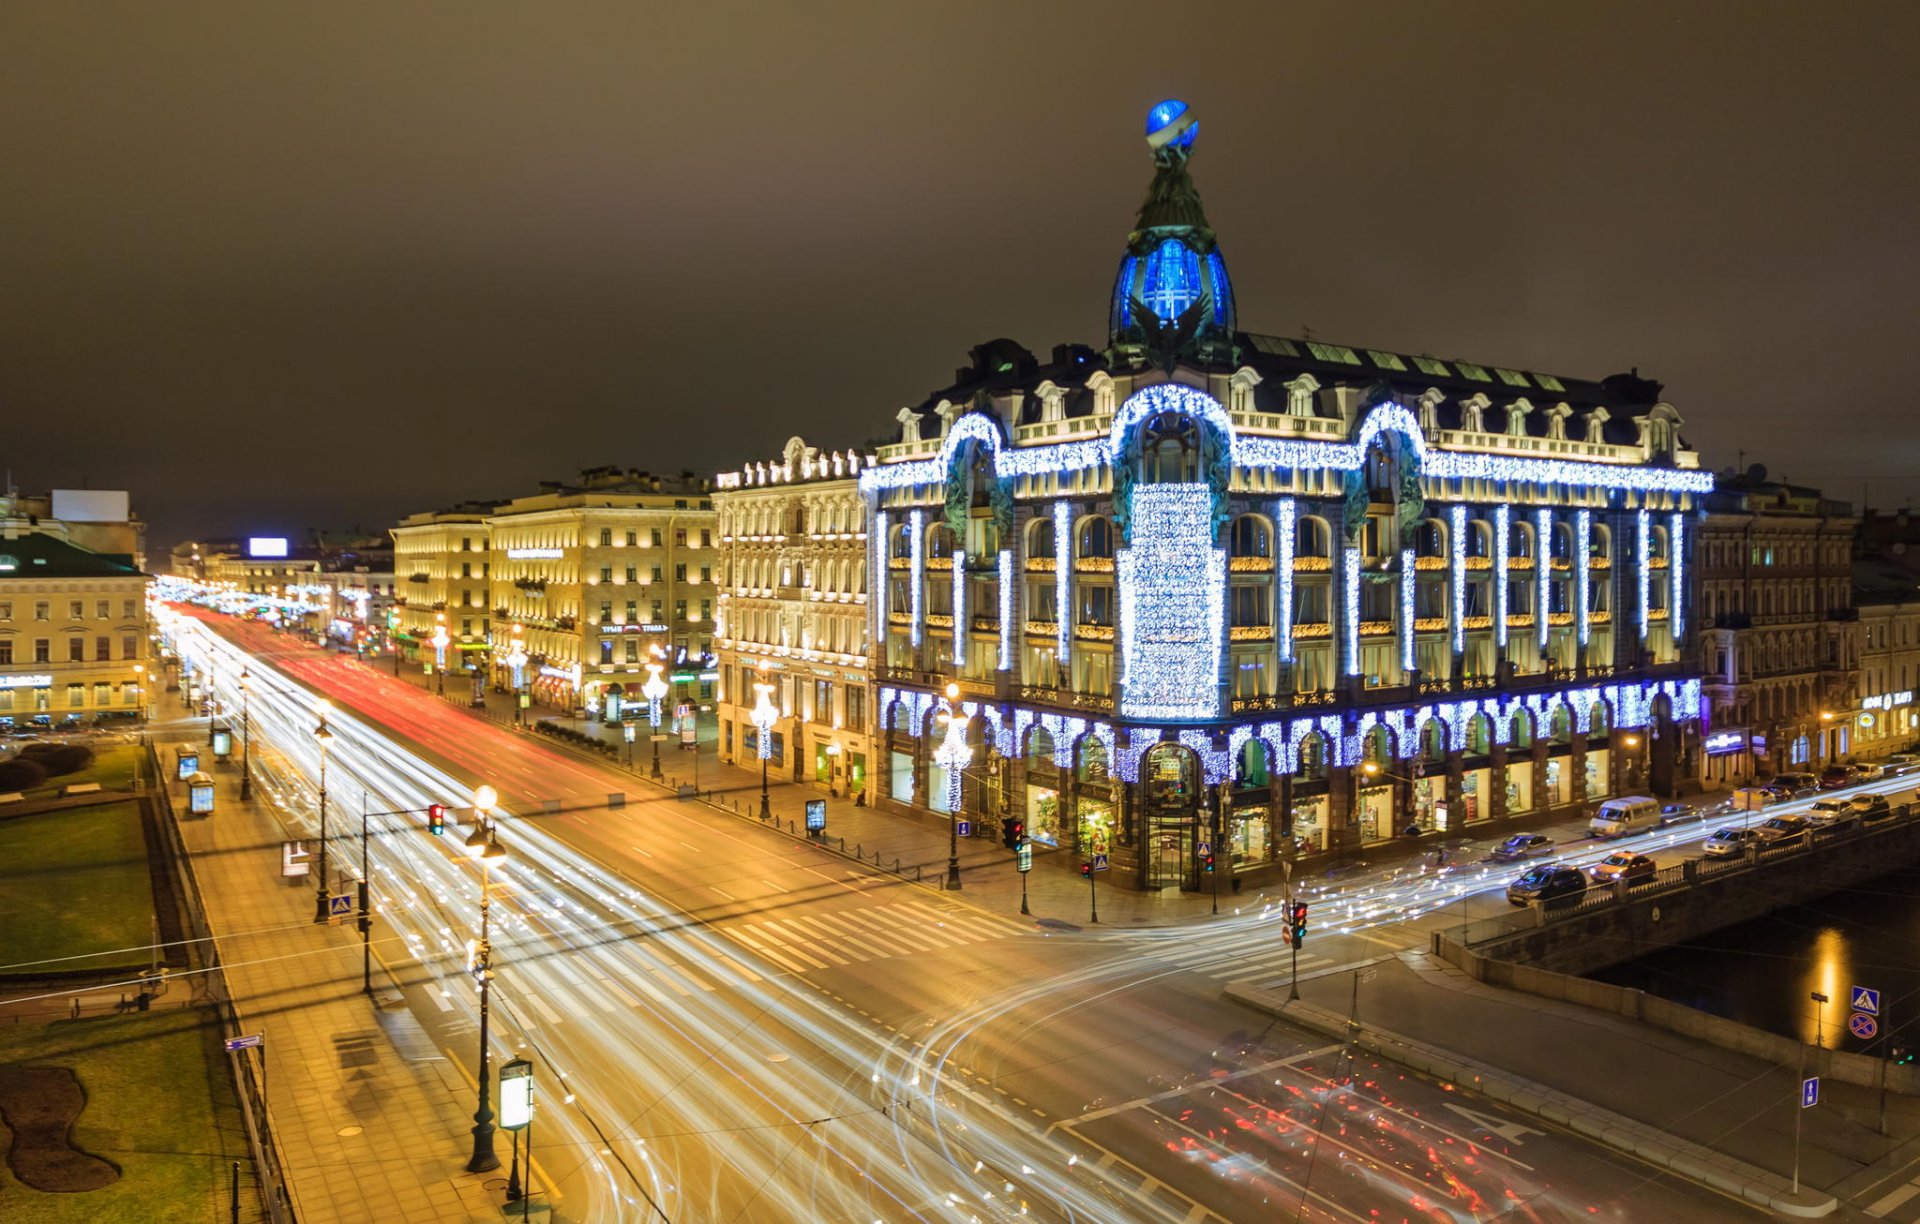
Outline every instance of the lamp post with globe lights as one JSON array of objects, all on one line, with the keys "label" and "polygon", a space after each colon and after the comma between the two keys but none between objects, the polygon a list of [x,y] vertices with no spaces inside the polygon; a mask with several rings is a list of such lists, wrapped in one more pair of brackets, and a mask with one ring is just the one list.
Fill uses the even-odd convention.
[{"label": "lamp post with globe lights", "polygon": [[947,725],[944,737],[934,754],[934,760],[946,769],[946,788],[950,822],[950,853],[945,887],[950,890],[961,888],[957,846],[957,830],[959,809],[961,804],[963,771],[971,760],[972,748],[965,742],[966,723],[958,707],[958,684],[948,683],[940,717]]},{"label": "lamp post with globe lights", "polygon": [[479,1061],[477,1073],[477,1103],[474,1117],[472,1154],[466,1168],[471,1174],[494,1170],[500,1165],[493,1147],[495,1128],[491,1102],[490,997],[491,965],[490,932],[490,868],[505,859],[508,852],[499,841],[489,813],[497,802],[497,794],[491,786],[481,786],[474,792],[475,828],[463,844],[468,853],[480,862],[482,878],[480,937],[472,959],[472,970],[478,982],[480,996],[479,1019]]},{"label": "lamp post with globe lights", "polygon": [[243,802],[251,800],[250,753],[250,670],[244,667],[239,679],[239,685],[242,701],[242,773],[240,797]]},{"label": "lamp post with globe lights", "polygon": [[[772,728],[779,715],[769,698],[775,686],[763,679],[754,683],[756,701],[748,716],[757,730],[757,750],[762,768],[760,807],[759,817],[764,820],[771,816],[768,790],[768,763],[772,751],[771,736]],[[760,666],[762,677],[766,673],[763,662]]]},{"label": "lamp post with globe lights", "polygon": [[522,627],[516,623],[512,628],[511,644],[504,660],[510,669],[514,702],[513,721],[516,726],[521,725],[524,719],[521,703],[524,680],[524,670],[529,660],[524,644]]},{"label": "lamp post with globe lights", "polygon": [[316,895],[315,923],[323,923],[329,920],[328,832],[328,802],[327,771],[328,751],[333,734],[328,727],[327,716],[330,708],[327,702],[319,701],[315,707],[319,722],[313,733],[319,753],[319,874]]},{"label": "lamp post with globe lights", "polygon": [[648,678],[642,687],[642,692],[647,700],[648,718],[651,730],[652,763],[650,777],[654,780],[660,780],[663,776],[659,758],[660,724],[663,697],[668,693],[668,685],[661,679],[662,664],[655,659],[647,663]]},{"label": "lamp post with globe lights", "polygon": [[446,624],[445,613],[437,613],[436,624],[431,640],[436,652],[436,691],[444,696],[444,682],[447,663],[447,650],[450,640]]}]

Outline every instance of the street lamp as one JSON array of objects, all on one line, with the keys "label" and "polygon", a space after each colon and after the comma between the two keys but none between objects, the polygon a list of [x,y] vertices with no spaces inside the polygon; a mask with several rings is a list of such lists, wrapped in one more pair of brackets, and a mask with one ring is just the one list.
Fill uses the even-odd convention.
[{"label": "street lamp", "polygon": [[511,678],[514,697],[513,723],[518,726],[523,720],[521,705],[521,691],[524,680],[524,670],[529,660],[524,644],[522,626],[515,624],[512,629],[511,643],[505,660],[511,671]]},{"label": "street lamp", "polygon": [[[754,683],[757,701],[748,714],[758,733],[757,749],[762,767],[760,807],[759,817],[764,820],[771,816],[767,780],[768,761],[771,755],[771,730],[779,714],[769,698],[775,686],[763,679]],[[764,661],[759,665],[761,674],[765,675],[766,666]]]},{"label": "street lamp", "polygon": [[242,698],[242,756],[243,764],[240,797],[243,802],[250,800],[251,794],[250,763],[250,669],[244,667],[239,680],[239,686]]},{"label": "street lamp", "polygon": [[945,707],[940,716],[946,722],[946,733],[934,756],[935,761],[945,768],[950,824],[950,853],[945,887],[950,890],[960,889],[961,883],[957,850],[957,825],[962,796],[962,774],[971,758],[972,750],[965,740],[965,721],[960,717],[956,704],[960,690],[955,682],[946,686]]},{"label": "street lamp", "polygon": [[323,923],[329,920],[329,897],[327,855],[328,848],[327,829],[328,806],[327,773],[328,748],[333,735],[327,724],[328,704],[324,701],[316,702],[316,711],[320,721],[313,733],[320,754],[319,785],[319,825],[320,835],[319,876],[317,885],[315,923]]},{"label": "street lamp", "polygon": [[446,624],[446,613],[436,613],[436,626],[431,640],[436,652],[436,691],[444,696],[444,682],[446,667],[447,650],[450,640]]},{"label": "street lamp", "polygon": [[825,751],[829,759],[829,792],[831,797],[838,797],[837,784],[840,767],[840,759],[844,750],[838,741],[833,741],[826,746]]},{"label": "street lamp", "polygon": [[667,684],[661,679],[662,665],[656,661],[649,661],[646,665],[648,679],[641,687],[648,704],[648,718],[651,729],[652,761],[650,778],[657,781],[663,777],[659,757],[659,734],[662,700],[669,690]]},{"label": "street lamp", "polygon": [[472,1154],[466,1168],[469,1173],[482,1173],[497,1169],[499,1162],[493,1148],[494,1126],[491,1104],[491,1057],[489,1031],[490,947],[490,867],[507,856],[507,850],[498,841],[492,824],[486,815],[498,798],[491,787],[482,786],[475,793],[476,824],[464,844],[469,854],[478,859],[482,869],[481,932],[473,967],[480,988],[479,1063],[477,1078],[477,1103],[474,1117]]},{"label": "street lamp", "polygon": [[215,713],[217,705],[216,692],[216,678],[214,664],[210,656],[207,668],[207,696],[206,700],[208,719],[208,743],[210,747],[214,743],[215,720]]}]

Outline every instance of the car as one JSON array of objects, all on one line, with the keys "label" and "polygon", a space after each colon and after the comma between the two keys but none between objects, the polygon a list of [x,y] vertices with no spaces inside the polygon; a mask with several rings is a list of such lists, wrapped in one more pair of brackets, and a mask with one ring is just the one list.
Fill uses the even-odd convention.
[{"label": "car", "polygon": [[1873,781],[1883,779],[1886,775],[1886,768],[1880,764],[1865,762],[1856,762],[1850,767],[1857,781]]},{"label": "car", "polygon": [[1858,814],[1854,806],[1854,800],[1829,797],[1814,801],[1807,815],[1808,824],[1812,827],[1819,828],[1845,823],[1854,819]]},{"label": "car", "polygon": [[1507,862],[1551,853],[1555,843],[1552,838],[1539,834],[1516,834],[1508,838],[1492,851],[1490,857],[1495,861]]},{"label": "car", "polygon": [[1668,803],[1662,805],[1660,811],[1660,824],[1665,825],[1678,820],[1691,818],[1696,814],[1695,810],[1691,805],[1683,803]]},{"label": "car", "polygon": [[1756,831],[1761,841],[1767,843],[1777,843],[1796,839],[1807,833],[1810,827],[1807,817],[1796,814],[1784,814],[1769,818]]},{"label": "car", "polygon": [[1857,796],[1850,800],[1850,812],[1864,821],[1876,821],[1888,818],[1892,815],[1892,808],[1886,796],[1877,794]]},{"label": "car", "polygon": [[1905,753],[1895,753],[1887,757],[1885,763],[1886,771],[1890,774],[1902,774],[1913,771],[1916,766],[1920,766],[1920,755]]},{"label": "car", "polygon": [[1820,780],[1815,774],[1801,772],[1781,773],[1763,785],[1765,789],[1780,799],[1789,799],[1816,792],[1820,787]]},{"label": "car", "polygon": [[1507,895],[1511,905],[1524,906],[1536,902],[1551,904],[1566,904],[1577,900],[1585,894],[1588,884],[1586,875],[1575,867],[1540,865],[1529,869],[1509,884]]},{"label": "car", "polygon": [[1825,790],[1837,789],[1850,785],[1858,779],[1851,767],[1839,763],[1825,768],[1818,777],[1818,788]]},{"label": "car", "polygon": [[1702,846],[1706,856],[1715,858],[1734,857],[1744,855],[1749,846],[1757,844],[1759,840],[1758,830],[1752,828],[1735,826],[1718,829]]},{"label": "car", "polygon": [[1613,853],[1589,867],[1589,873],[1596,883],[1610,883],[1624,879],[1630,887],[1648,882],[1653,879],[1659,868],[1652,858],[1644,854],[1621,850]]}]

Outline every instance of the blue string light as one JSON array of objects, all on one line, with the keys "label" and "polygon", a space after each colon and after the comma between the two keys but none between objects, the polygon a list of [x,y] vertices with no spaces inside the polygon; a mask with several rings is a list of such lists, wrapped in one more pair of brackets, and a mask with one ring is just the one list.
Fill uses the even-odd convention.
[{"label": "blue string light", "polygon": [[1550,588],[1552,581],[1552,511],[1545,507],[1536,509],[1535,583],[1536,641],[1540,651],[1545,652],[1549,639]]},{"label": "blue string light", "polygon": [[1293,498],[1283,498],[1275,504],[1277,543],[1276,575],[1278,586],[1275,614],[1278,657],[1281,662],[1291,662],[1294,658],[1293,625],[1294,581],[1294,565],[1297,529],[1297,505]]},{"label": "blue string light", "polygon": [[1578,641],[1583,650],[1588,645],[1590,634],[1590,616],[1591,568],[1590,564],[1591,512],[1583,507],[1575,513],[1575,565],[1577,607],[1575,611]]},{"label": "blue string light", "polygon": [[1466,509],[1464,505],[1456,504],[1448,508],[1451,540],[1450,575],[1452,619],[1452,652],[1461,655],[1465,648],[1466,569],[1465,564],[1468,547]]},{"label": "blue string light", "polygon": [[1207,484],[1146,484],[1134,490],[1132,543],[1118,552],[1116,566],[1121,608],[1122,714],[1127,717],[1176,719],[1213,718],[1219,713],[1219,662],[1224,629],[1223,602],[1227,571],[1225,550],[1213,547],[1212,490]]},{"label": "blue string light", "polygon": [[1400,628],[1401,664],[1404,670],[1410,672],[1415,669],[1415,636],[1414,629],[1416,606],[1416,579],[1415,566],[1416,554],[1411,548],[1401,551],[1400,604],[1401,624]]},{"label": "blue string light", "polygon": [[999,654],[997,670],[1008,671],[1012,669],[1014,652],[1013,615],[1013,552],[1003,548],[998,554],[999,616]]},{"label": "blue string light", "polygon": [[1072,558],[1074,550],[1072,505],[1061,500],[1053,505],[1055,547],[1057,664],[1063,670],[1068,663],[1074,613]]},{"label": "blue string light", "polygon": [[1670,617],[1669,622],[1671,638],[1677,646],[1683,637],[1684,563],[1685,514],[1675,511],[1670,516],[1668,551],[1670,570]]},{"label": "blue string light", "polygon": [[1636,520],[1639,549],[1637,577],[1638,614],[1638,628],[1640,640],[1645,642],[1650,630],[1651,582],[1651,528],[1649,511],[1644,508],[1637,511]]},{"label": "blue string light", "polygon": [[955,549],[950,558],[951,565],[952,659],[957,666],[966,663],[967,650],[970,633],[967,619],[965,569],[966,555],[963,550]]},{"label": "blue string light", "polygon": [[1346,675],[1360,675],[1360,658],[1358,645],[1360,552],[1358,548],[1348,547],[1343,551],[1342,572],[1344,610],[1342,629],[1342,645]]},{"label": "blue string light", "polygon": [[923,636],[923,592],[925,576],[924,539],[924,511],[915,509],[909,512],[908,527],[910,534],[910,640],[915,649],[921,645]]},{"label": "blue string light", "polygon": [[1511,524],[1510,506],[1504,503],[1495,507],[1494,525],[1493,590],[1495,642],[1503,651],[1509,642],[1507,625],[1509,597],[1508,584],[1508,553]]}]

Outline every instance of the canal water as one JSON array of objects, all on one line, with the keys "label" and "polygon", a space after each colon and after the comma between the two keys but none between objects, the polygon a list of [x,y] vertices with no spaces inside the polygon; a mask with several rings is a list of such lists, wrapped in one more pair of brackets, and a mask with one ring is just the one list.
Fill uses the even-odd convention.
[{"label": "canal water", "polygon": [[[1920,1049],[1920,868],[1908,868],[1799,904],[1782,907],[1767,916],[1591,974],[1595,979],[1633,988],[1761,1029],[1842,1050],[1882,1055],[1890,1031],[1901,1043]],[[1882,1007],[1876,1039],[1862,1040],[1849,1032],[1851,990],[1856,986],[1879,990]],[[1823,1005],[1811,998],[1814,992],[1827,997]]]}]

